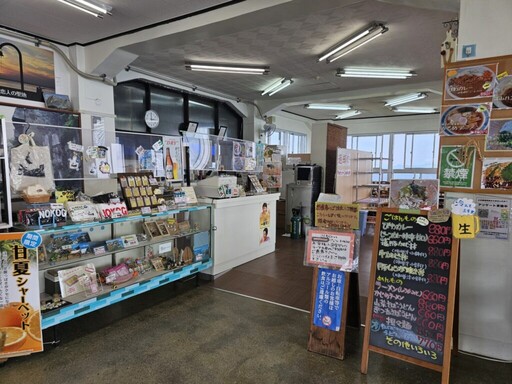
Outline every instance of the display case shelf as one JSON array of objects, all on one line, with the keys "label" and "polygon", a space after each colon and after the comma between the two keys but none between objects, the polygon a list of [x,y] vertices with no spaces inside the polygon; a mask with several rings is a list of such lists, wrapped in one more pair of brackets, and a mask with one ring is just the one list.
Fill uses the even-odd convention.
[{"label": "display case shelf", "polygon": [[115,254],[121,252],[137,249],[143,247],[154,245],[171,241],[176,239],[190,236],[202,233],[207,233],[210,231],[202,231],[199,230],[195,231],[190,231],[168,236],[162,236],[152,240],[140,242],[137,245],[125,247],[114,251],[109,251],[99,254],[86,253],[79,257],[51,262],[39,262],[39,270],[42,271],[50,269],[54,269],[91,260],[97,258]]},{"label": "display case shelf", "polygon": [[151,290],[181,279],[196,274],[210,267],[214,264],[211,259],[207,259],[169,271],[151,271],[119,285],[115,290],[105,286],[106,291],[100,292],[95,296],[89,297],[82,293],[66,297],[66,301],[72,303],[61,308],[44,313],[42,320],[42,329],[48,328],[122,301]]}]

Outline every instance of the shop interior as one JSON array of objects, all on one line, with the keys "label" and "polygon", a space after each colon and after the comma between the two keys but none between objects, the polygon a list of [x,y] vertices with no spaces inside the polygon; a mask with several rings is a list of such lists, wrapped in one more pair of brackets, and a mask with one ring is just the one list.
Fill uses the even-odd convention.
[{"label": "shop interior", "polygon": [[[506,293],[512,290],[510,241],[512,174],[512,44],[498,41],[512,7],[506,0],[491,0],[486,7],[474,0],[420,1],[387,0],[145,1],[18,0],[0,7],[0,73],[1,168],[0,221],[0,381],[18,380],[23,370],[37,383],[46,380],[37,371],[60,360],[82,383],[92,380],[95,365],[108,372],[100,339],[110,342],[115,380],[167,382],[332,382],[431,383],[507,382],[512,375],[512,305]],[[318,315],[325,276],[330,273],[342,288],[336,292],[337,308]],[[73,364],[82,341],[93,365]],[[349,245],[343,251],[321,248],[328,238]],[[115,360],[119,358],[144,367],[132,374]],[[484,27],[476,22],[484,10],[493,22]],[[132,341],[143,357],[136,359],[127,352]],[[404,255],[431,260],[426,263],[407,261]],[[169,350],[166,341],[180,344],[180,351]],[[47,373],[54,380],[65,380],[60,372]],[[21,287],[20,275],[25,276],[30,289]],[[69,359],[60,354],[69,346]],[[402,224],[414,216],[414,225]]]}]

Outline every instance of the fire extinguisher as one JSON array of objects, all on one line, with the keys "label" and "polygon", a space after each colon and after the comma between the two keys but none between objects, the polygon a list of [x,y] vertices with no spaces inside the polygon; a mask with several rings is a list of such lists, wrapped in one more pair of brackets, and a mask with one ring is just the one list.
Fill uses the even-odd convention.
[{"label": "fire extinguisher", "polygon": [[291,238],[296,239],[300,238],[301,236],[302,217],[301,216],[300,209],[298,208],[292,208],[291,227]]}]

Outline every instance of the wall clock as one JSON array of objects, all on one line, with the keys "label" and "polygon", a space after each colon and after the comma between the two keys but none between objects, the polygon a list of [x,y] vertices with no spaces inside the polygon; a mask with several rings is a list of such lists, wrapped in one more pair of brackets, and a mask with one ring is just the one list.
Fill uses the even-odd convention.
[{"label": "wall clock", "polygon": [[147,110],[145,114],[145,122],[147,126],[151,129],[156,128],[159,124],[159,116],[157,112],[153,110],[149,109],[151,110]]}]

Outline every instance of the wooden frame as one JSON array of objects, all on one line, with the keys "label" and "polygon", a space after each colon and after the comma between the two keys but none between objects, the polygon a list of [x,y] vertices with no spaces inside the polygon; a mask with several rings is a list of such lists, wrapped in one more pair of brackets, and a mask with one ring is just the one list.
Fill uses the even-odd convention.
[{"label": "wooden frame", "polygon": [[147,221],[143,223],[144,228],[147,233],[152,239],[157,237],[161,236],[161,233],[158,227],[158,226],[157,222],[153,221]]},{"label": "wooden frame", "polygon": [[[458,261],[459,249],[459,241],[452,236],[448,290],[446,306],[446,314],[443,351],[443,359],[442,364],[436,364],[376,346],[370,345],[370,337],[371,323],[373,311],[373,304],[375,289],[377,258],[380,243],[379,237],[383,213],[402,213],[400,210],[392,208],[379,209],[377,218],[370,275],[370,281],[365,328],[361,366],[361,373],[366,374],[368,369],[369,351],[375,352],[440,372],[442,373],[441,383],[446,384],[449,382],[450,365],[451,357],[451,343],[455,305],[455,295],[457,280]],[[426,211],[417,211],[417,213],[424,216],[428,215]],[[413,214],[410,210],[408,213]]]}]

